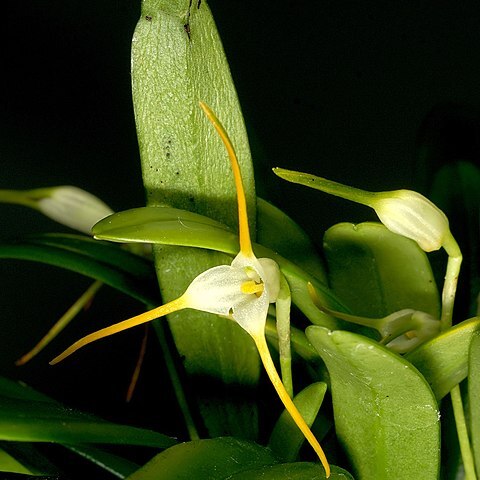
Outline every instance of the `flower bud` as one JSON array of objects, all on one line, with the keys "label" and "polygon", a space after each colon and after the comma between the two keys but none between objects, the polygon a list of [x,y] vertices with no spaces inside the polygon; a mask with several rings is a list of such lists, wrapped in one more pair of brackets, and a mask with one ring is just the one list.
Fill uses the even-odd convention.
[{"label": "flower bud", "polygon": [[398,191],[379,193],[371,203],[382,223],[391,231],[416,241],[425,252],[429,252],[440,249],[444,244],[446,238],[450,233],[448,220],[445,214],[427,198],[416,192],[408,190],[396,190]]},{"label": "flower bud", "polygon": [[105,203],[95,196],[86,191],[76,187],[70,186],[61,186],[44,190],[49,193],[38,199],[37,207],[42,213],[52,219],[64,225],[81,232],[90,235],[92,227],[99,221],[107,216],[112,214],[113,212]]}]

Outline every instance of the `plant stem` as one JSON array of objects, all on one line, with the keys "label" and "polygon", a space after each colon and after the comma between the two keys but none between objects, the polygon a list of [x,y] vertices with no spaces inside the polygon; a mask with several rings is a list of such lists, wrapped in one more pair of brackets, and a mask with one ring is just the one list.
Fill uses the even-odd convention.
[{"label": "plant stem", "polygon": [[[445,331],[451,327],[452,323],[454,302],[462,259],[462,255],[458,244],[450,232],[444,242],[444,247],[448,255],[448,260],[442,297],[441,331]],[[457,432],[465,475],[465,480],[476,480],[475,467],[464,411],[461,394],[460,385],[456,385],[450,392]]]},{"label": "plant stem", "polygon": [[163,355],[167,369],[173,388],[176,399],[183,416],[190,440],[198,440],[200,437],[189,408],[184,389],[177,371],[176,366],[165,335],[165,323],[157,320],[153,322],[154,327],[156,332]]},{"label": "plant stem", "polygon": [[450,392],[457,432],[463,464],[465,472],[465,480],[476,480],[475,466],[465,419],[464,411],[461,394],[460,385],[456,385]]},{"label": "plant stem", "polygon": [[97,280],[86,290],[54,325],[40,341],[28,352],[14,363],[18,366],[24,365],[39,353],[77,316],[79,312],[89,304],[93,299],[98,290],[102,287],[103,282]]},{"label": "plant stem", "polygon": [[283,275],[281,275],[280,284],[280,290],[276,304],[276,322],[278,337],[279,354],[280,366],[283,384],[289,395],[293,398],[293,386],[291,366],[291,351],[290,318],[290,313],[291,301],[290,290],[287,282]]}]

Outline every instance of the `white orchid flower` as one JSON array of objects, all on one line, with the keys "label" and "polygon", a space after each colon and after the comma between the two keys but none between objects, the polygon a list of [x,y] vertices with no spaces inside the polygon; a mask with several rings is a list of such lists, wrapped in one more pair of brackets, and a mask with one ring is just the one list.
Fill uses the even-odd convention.
[{"label": "white orchid flower", "polygon": [[20,191],[16,190],[0,190],[0,202],[16,204],[27,206],[35,209],[55,221],[87,235],[91,235],[91,228],[102,219],[114,213],[112,209],[96,196],[82,189],[72,186],[58,186],[56,187],[44,188]]},{"label": "white orchid flower", "polygon": [[269,304],[276,302],[280,287],[280,273],[278,265],[272,260],[268,258],[257,259],[253,251],[249,232],[246,202],[238,160],[228,135],[214,114],[206,104],[199,104],[217,131],[227,150],[231,163],[237,192],[239,223],[239,235],[240,251],[230,265],[216,266],[198,275],[191,283],[183,295],[172,301],[147,312],[93,333],[79,340],[49,363],[56,364],[86,345],[100,339],[180,310],[190,308],[227,317],[238,323],[253,338],[266,371],[281,400],[299,428],[319,456],[328,477],[330,473],[330,468],[323,450],[289,396],[277,372],[269,352],[265,336],[265,327]]}]

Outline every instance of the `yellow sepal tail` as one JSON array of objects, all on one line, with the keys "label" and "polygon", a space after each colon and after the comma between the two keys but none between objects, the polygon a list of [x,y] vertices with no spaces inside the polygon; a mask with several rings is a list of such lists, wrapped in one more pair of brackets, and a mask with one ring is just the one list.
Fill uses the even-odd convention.
[{"label": "yellow sepal tail", "polygon": [[155,319],[161,317],[188,307],[187,298],[183,295],[175,300],[146,312],[105,328],[101,329],[86,336],[77,341],[68,348],[62,353],[49,362],[51,365],[55,365],[81,348],[93,342],[138,325],[146,323]]},{"label": "yellow sepal tail", "polygon": [[253,253],[249,230],[248,222],[247,209],[245,195],[239,163],[232,143],[225,129],[208,105],[203,102],[199,102],[200,106],[216,130],[225,146],[231,163],[231,166],[234,177],[237,196],[239,223],[240,252],[247,257],[252,257]]}]

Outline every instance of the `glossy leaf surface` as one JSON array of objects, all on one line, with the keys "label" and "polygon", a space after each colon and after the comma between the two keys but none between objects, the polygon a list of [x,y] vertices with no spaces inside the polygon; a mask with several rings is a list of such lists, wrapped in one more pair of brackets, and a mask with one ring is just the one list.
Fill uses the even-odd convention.
[{"label": "glossy leaf surface", "polygon": [[480,331],[480,318],[474,317],[455,326],[427,342],[405,356],[418,370],[419,370],[429,383],[437,399],[439,400],[449,393],[452,388],[467,377],[468,367],[468,351],[470,343],[475,333]]},{"label": "glossy leaf surface", "polygon": [[229,478],[236,473],[267,465],[271,465],[278,462],[271,451],[254,443],[229,437],[194,441],[180,444],[159,454],[139,470],[128,478],[128,480],[156,480],[160,478],[164,480],[223,480]]},{"label": "glossy leaf surface", "polygon": [[65,407],[34,390],[2,377],[0,384],[0,440],[32,442],[77,443],[104,443],[147,446],[159,448],[166,448],[175,444],[175,440],[162,434],[149,430],[123,425],[116,424]]},{"label": "glossy leaf surface", "polygon": [[468,388],[470,415],[470,426],[472,449],[477,472],[477,475],[480,475],[480,333],[478,330],[473,336],[470,345],[468,384]]},{"label": "glossy leaf surface", "polygon": [[440,305],[438,292],[427,256],[414,241],[393,233],[380,223],[367,222],[356,225],[349,223],[340,223],[327,230],[324,237],[324,249],[328,265],[330,283],[335,293],[356,315],[374,318],[380,318],[397,311],[408,308],[428,313],[435,318],[440,317]]},{"label": "glossy leaf surface", "polygon": [[327,276],[324,264],[311,240],[303,230],[288,216],[282,211],[268,202],[257,197],[257,242],[276,252],[288,259],[321,282],[327,285]]},{"label": "glossy leaf surface", "polygon": [[[236,474],[228,478],[232,480],[321,480],[326,479],[325,472],[320,465],[314,463],[298,462],[296,463],[285,463],[268,466]],[[329,480],[353,480],[353,477],[346,471],[332,464]]]},{"label": "glossy leaf surface", "polygon": [[355,476],[359,479],[377,479],[418,480],[436,480],[439,472],[440,452],[440,423],[438,406],[431,390],[425,380],[412,365],[402,358],[367,338],[350,332],[340,331],[330,331],[324,328],[314,326],[306,328],[307,337],[325,362],[330,374],[336,433],[353,466]]},{"label": "glossy leaf surface", "polygon": [[[115,214],[101,221],[94,226],[93,231],[96,238],[113,241],[128,242],[143,242],[185,246],[217,250],[234,256],[238,251],[238,237],[226,227],[206,217],[181,210],[167,207],[143,207]],[[340,303],[328,288],[289,260],[268,248],[255,243],[254,250],[258,258],[267,257],[276,261],[289,284],[293,301],[309,319],[313,323],[332,328],[337,328],[341,323],[324,314],[317,309],[310,298],[307,288],[307,282],[312,282],[317,292],[322,298],[326,305],[335,310],[345,311],[345,307]]]},{"label": "glossy leaf surface", "polygon": [[[237,225],[235,188],[224,146],[199,107],[199,100],[207,103],[225,126],[237,151],[242,171],[252,232],[254,235],[255,203],[254,180],[247,137],[240,108],[228,65],[214,21],[206,1],[176,0],[147,0],[142,2],[142,11],[132,39],[132,90],[144,185],[149,205],[167,205],[201,213],[217,219],[233,228]],[[186,310],[168,317],[176,346],[192,379],[198,376],[205,381],[194,382],[201,412],[210,433],[215,436],[229,434],[255,438],[257,431],[255,405],[246,398],[240,398],[228,385],[251,387],[257,383],[260,371],[258,356],[251,339],[231,322],[217,320],[207,313]],[[178,297],[198,274],[215,265],[229,262],[227,256],[217,253],[156,245],[154,249],[156,266],[162,297],[165,302]],[[222,399],[212,399],[206,380],[224,384]]]}]

